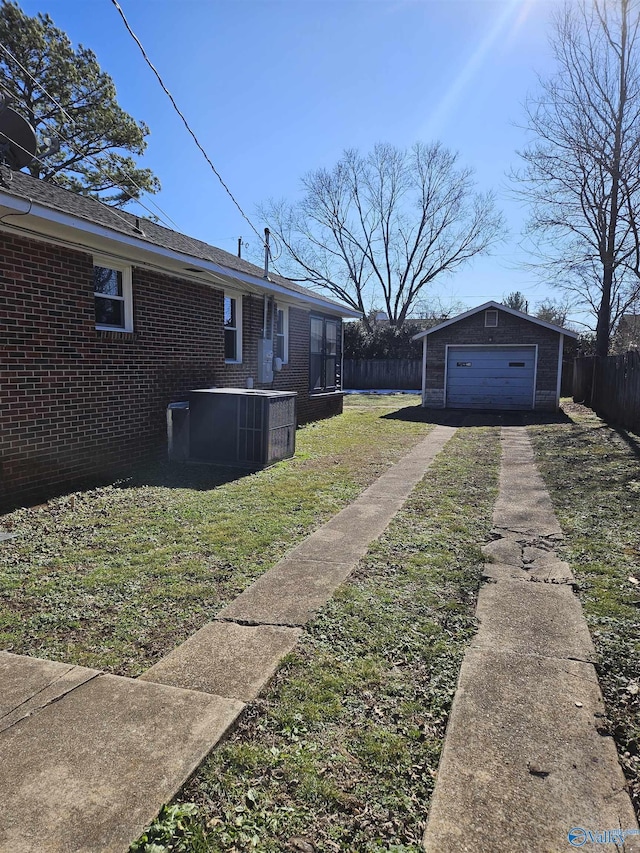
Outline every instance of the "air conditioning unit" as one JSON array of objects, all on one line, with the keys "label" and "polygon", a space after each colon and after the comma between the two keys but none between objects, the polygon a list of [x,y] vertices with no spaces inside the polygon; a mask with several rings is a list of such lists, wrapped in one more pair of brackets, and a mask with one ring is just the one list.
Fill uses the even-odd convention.
[{"label": "air conditioning unit", "polygon": [[275,391],[233,388],[216,388],[189,391],[189,460],[257,469],[292,456],[295,450],[296,414],[296,393]]}]

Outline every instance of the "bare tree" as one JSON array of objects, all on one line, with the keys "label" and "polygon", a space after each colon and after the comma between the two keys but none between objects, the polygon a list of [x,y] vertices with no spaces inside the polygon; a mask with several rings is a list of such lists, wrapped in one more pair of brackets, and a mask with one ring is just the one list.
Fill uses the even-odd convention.
[{"label": "bare tree", "polygon": [[477,255],[487,252],[503,235],[503,220],[495,208],[492,194],[475,193],[471,170],[459,166],[457,155],[436,144],[429,146],[417,143],[407,152],[379,143],[367,157],[349,149],[331,171],[321,169],[308,173],[302,180],[304,196],[297,204],[271,201],[259,211],[285,246],[288,256],[284,262],[289,277],[328,292],[366,315],[369,302],[383,302],[391,324],[401,327],[423,289],[445,273],[450,273]]},{"label": "bare tree", "polygon": [[558,300],[547,298],[537,304],[534,316],[541,320],[548,322],[561,327],[565,327],[567,323],[567,318],[573,304],[566,298]]},{"label": "bare tree", "polygon": [[527,102],[527,120],[533,141],[521,155],[525,166],[514,175],[519,196],[532,204],[529,228],[546,280],[553,279],[556,285],[590,308],[596,319],[596,355],[607,355],[612,331],[621,316],[640,294],[640,133],[639,0],[582,0],[570,3],[555,18],[551,42],[558,68],[554,78],[541,82],[541,93]]}]

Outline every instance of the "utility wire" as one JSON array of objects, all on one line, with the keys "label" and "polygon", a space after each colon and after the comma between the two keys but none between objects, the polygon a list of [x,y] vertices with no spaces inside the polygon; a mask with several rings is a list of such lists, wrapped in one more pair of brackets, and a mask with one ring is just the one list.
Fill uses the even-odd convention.
[{"label": "utility wire", "polygon": [[[38,119],[40,123],[49,131],[55,134],[78,155],[91,162],[100,174],[113,182],[113,186],[128,194],[127,188],[112,181],[112,179],[103,169],[94,155],[86,154],[80,150],[55,127],[50,127],[44,119]],[[69,121],[73,125],[78,125],[75,120],[62,106],[14,56],[1,42],[0,47],[21,69],[42,92],[47,96]],[[150,198],[150,202],[165,218],[165,226],[170,222],[180,232],[180,227],[159,205]],[[121,169],[122,174],[144,195],[144,190],[129,173]],[[145,209],[152,217],[157,215],[139,199],[135,199],[135,202]],[[5,86],[0,84],[13,101],[15,95]],[[46,167],[46,163],[38,158],[35,158]],[[106,206],[111,208],[110,204]]]},{"label": "utility wire", "polygon": [[[34,203],[33,199],[29,197],[29,208],[25,211],[8,213],[0,218],[0,223],[4,222],[5,219],[10,216],[21,216],[28,215],[31,211]],[[129,230],[135,227],[122,216],[112,207],[105,205],[110,212],[118,219],[126,225]],[[30,156],[32,156],[30,151],[13,139],[5,134],[3,134],[9,141],[19,149]],[[220,286],[220,279],[208,270],[204,269],[201,272],[205,273]],[[262,292],[246,282],[246,286],[252,293],[259,294]],[[46,162],[36,155],[32,158],[46,166]],[[0,187],[4,181],[1,170],[3,165],[0,163]],[[12,173],[9,169],[9,184],[12,179]]]},{"label": "utility wire", "polygon": [[11,60],[20,67],[23,72],[28,75],[35,84],[58,108],[67,118],[70,122],[75,123],[73,119],[55,98],[41,85],[9,50],[6,46],[0,43],[0,47]]},{"label": "utility wire", "polygon": [[[47,165],[45,161],[36,155],[32,155],[31,152],[15,140],[6,134],[3,134],[14,146],[23,152],[33,157],[33,159],[45,166]],[[135,226],[122,216],[112,206],[104,205],[110,212],[114,216],[122,222],[129,230]],[[29,197],[29,206],[28,210],[14,213],[9,213],[0,218],[1,223],[9,216],[18,216],[29,215],[34,203],[33,199]],[[218,278],[206,270],[202,271],[211,276],[216,283],[220,283]],[[8,182],[10,183],[12,179],[12,174],[10,169]],[[0,186],[4,181],[1,172],[0,173]],[[259,291],[247,286],[257,294]],[[54,178],[53,182],[59,186]],[[231,240],[236,238],[227,238]]]},{"label": "utility wire", "polygon": [[262,243],[264,243],[264,239],[259,233],[253,224],[245,213],[216,168],[195,134],[184,115],[179,108],[175,100],[163,81],[158,71],[149,58],[141,42],[132,29],[122,9],[117,0],[110,0],[120,15],[127,30],[138,46],[147,64],[154,74],[163,90],[171,102],[174,109],[180,118],[210,167],[229,196],[238,210]]},{"label": "utility wire", "polygon": [[[36,155],[32,155],[31,151],[30,151],[21,145],[15,140],[3,132],[3,136],[11,142],[16,147],[46,167],[46,162]],[[127,226],[127,229],[134,229],[134,226],[126,219],[122,216],[112,207],[108,205],[104,205],[111,213],[113,215]],[[58,187],[60,185],[54,180],[54,182]],[[30,198],[31,206],[34,201]],[[9,182],[13,179],[10,176]],[[10,169],[10,175],[12,174]]]}]

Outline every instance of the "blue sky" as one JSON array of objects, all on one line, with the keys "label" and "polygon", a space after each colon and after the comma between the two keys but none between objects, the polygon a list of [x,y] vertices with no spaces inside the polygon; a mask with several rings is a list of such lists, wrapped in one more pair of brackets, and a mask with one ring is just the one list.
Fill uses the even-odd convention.
[{"label": "blue sky", "polygon": [[[258,230],[263,230],[255,208],[270,197],[296,199],[302,175],[315,168],[333,166],[347,147],[368,151],[377,142],[389,142],[400,147],[437,140],[460,153],[461,162],[474,168],[480,190],[494,189],[510,230],[509,238],[491,257],[479,259],[435,286],[434,295],[445,301],[454,299],[470,307],[521,289],[533,305],[546,297],[559,295],[549,284],[541,284],[521,263],[527,258],[518,247],[526,211],[509,197],[506,172],[517,163],[516,150],[525,144],[522,104],[528,92],[535,91],[538,73],[546,77],[553,69],[547,40],[550,17],[559,0],[179,0],[119,0],[126,16],[220,173]],[[239,235],[249,242],[257,240],[197,150],[109,0],[22,0],[21,7],[30,15],[46,11],[74,42],[93,48],[103,68],[114,78],[121,106],[152,129],[143,163],[153,169],[162,182],[162,192],[153,198],[182,231],[235,253]]]}]

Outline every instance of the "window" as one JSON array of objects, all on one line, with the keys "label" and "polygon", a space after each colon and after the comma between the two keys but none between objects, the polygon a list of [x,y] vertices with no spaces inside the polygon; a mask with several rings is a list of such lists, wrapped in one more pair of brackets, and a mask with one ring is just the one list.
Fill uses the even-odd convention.
[{"label": "window", "polygon": [[494,328],[498,326],[498,310],[487,310],[485,313],[485,327],[490,327]]},{"label": "window", "polygon": [[241,299],[224,294],[224,338],[225,360],[228,363],[240,363],[242,360],[242,320]]},{"label": "window", "polygon": [[340,326],[338,321],[317,317],[312,317],[310,331],[310,390],[317,393],[334,391],[340,387],[338,348],[338,334]]},{"label": "window", "polygon": [[94,259],[93,281],[96,329],[128,331],[133,331],[133,315],[131,273],[131,267],[116,264],[106,259]]},{"label": "window", "polygon": [[289,333],[288,324],[289,326],[288,308],[277,309],[275,343],[275,357],[280,358],[283,364],[288,363],[288,337]]}]

